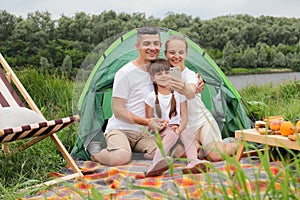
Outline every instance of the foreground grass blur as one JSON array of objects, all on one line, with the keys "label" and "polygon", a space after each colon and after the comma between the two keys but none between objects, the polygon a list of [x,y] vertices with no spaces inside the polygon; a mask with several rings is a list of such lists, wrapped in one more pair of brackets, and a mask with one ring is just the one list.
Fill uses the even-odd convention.
[{"label": "foreground grass blur", "polygon": [[[11,156],[6,156],[0,153],[0,166],[1,170],[0,183],[0,194],[4,195],[5,199],[15,199],[19,197],[23,197],[28,194],[36,191],[34,190],[16,194],[15,192],[28,186],[37,184],[48,179],[48,172],[58,172],[67,164],[49,137],[43,141],[35,145],[21,153]],[[268,188],[268,193],[263,197],[253,197],[252,194],[259,194],[259,182],[253,183],[254,188],[249,188],[247,177],[241,169],[240,163],[230,157],[226,157],[229,169],[233,167],[238,170],[234,178],[228,172],[227,183],[232,189],[229,195],[227,190],[222,191],[224,199],[295,199],[299,198],[299,194],[296,189],[299,188],[300,164],[299,154],[289,150],[287,150],[293,162],[287,162],[283,159],[281,172],[274,176],[270,170],[270,158],[268,154],[259,154],[261,162],[261,167],[267,171],[269,177]],[[63,77],[59,77],[52,75],[42,74],[32,70],[26,70],[16,74],[19,78],[47,119],[52,119],[72,115],[72,102],[73,82]],[[290,81],[277,86],[267,85],[258,87],[256,86],[250,86],[240,91],[241,95],[246,102],[258,102],[263,103],[263,107],[256,104],[250,108],[253,112],[257,120],[264,116],[277,115],[284,115],[286,119],[293,121],[300,117],[300,81]],[[67,128],[58,134],[60,138],[70,152],[76,138],[76,126],[71,130]],[[212,180],[211,188],[204,190],[202,195],[203,199],[210,199],[208,192],[214,193],[215,188]],[[94,199],[102,195],[100,191],[93,191]],[[274,149],[277,153],[278,157],[285,158],[286,154],[282,155],[278,149]],[[156,191],[152,188],[139,188],[152,191]],[[250,144],[246,144],[246,147],[256,148]],[[296,166],[296,175],[294,170],[292,174],[290,169],[295,169]],[[203,190],[200,183],[199,190]],[[185,200],[184,194],[180,194]],[[92,196],[86,199],[93,199]]]}]

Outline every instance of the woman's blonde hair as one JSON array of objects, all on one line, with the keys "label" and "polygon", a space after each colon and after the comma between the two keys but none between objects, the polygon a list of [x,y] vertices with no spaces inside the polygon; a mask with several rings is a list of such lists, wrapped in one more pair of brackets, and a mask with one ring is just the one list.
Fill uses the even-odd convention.
[{"label": "woman's blonde hair", "polygon": [[184,42],[186,47],[186,52],[188,49],[188,44],[185,38],[183,37],[185,36],[177,35],[172,35],[174,36],[170,36],[165,43],[165,50],[169,49],[168,48],[168,45],[170,41],[177,40],[183,41]]}]

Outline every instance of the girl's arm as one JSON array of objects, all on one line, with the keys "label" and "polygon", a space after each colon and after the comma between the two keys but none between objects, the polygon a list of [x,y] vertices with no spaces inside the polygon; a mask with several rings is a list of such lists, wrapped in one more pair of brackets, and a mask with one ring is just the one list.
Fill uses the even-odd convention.
[{"label": "girl's arm", "polygon": [[146,118],[152,118],[153,116],[153,108],[146,103],[145,104],[146,114]]},{"label": "girl's arm", "polygon": [[188,120],[187,104],[187,101],[184,101],[180,103],[180,108],[181,122],[178,130],[178,134],[180,134],[185,128],[187,124]]},{"label": "girl's arm", "polygon": [[146,103],[145,102],[146,115],[146,119],[150,119],[150,125],[152,126],[147,126],[151,129],[155,130],[155,128],[158,128],[159,131],[164,129],[167,125],[168,127],[168,121],[158,118],[154,118],[153,112],[153,108],[149,105]]}]

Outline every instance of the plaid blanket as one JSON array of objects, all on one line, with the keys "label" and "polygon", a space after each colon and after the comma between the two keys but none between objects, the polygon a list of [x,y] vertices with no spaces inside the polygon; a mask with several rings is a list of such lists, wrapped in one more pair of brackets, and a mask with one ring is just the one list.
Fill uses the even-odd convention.
[{"label": "plaid blanket", "polygon": [[[93,197],[93,199],[119,199],[121,200],[138,199],[221,199],[234,197],[238,194],[239,198],[244,197],[255,196],[261,199],[269,190],[268,186],[270,183],[270,176],[280,176],[282,168],[282,162],[270,162],[267,170],[262,166],[258,157],[243,158],[238,164],[232,159],[233,164],[229,164],[225,161],[219,162],[215,162],[214,165],[208,173],[198,174],[182,174],[181,169],[185,167],[185,163],[176,161],[173,165],[164,175],[156,177],[145,178],[145,173],[151,161],[145,160],[133,160],[130,164],[116,167],[107,167],[91,161],[78,161],[77,163],[84,173],[84,177],[66,182],[45,191],[41,191],[37,196],[26,198],[30,200],[41,199],[88,199],[88,197]],[[280,177],[274,186],[280,189]],[[289,188],[297,193],[296,188],[292,186]],[[64,174],[71,172],[67,170]],[[55,172],[54,175],[60,175]]]}]

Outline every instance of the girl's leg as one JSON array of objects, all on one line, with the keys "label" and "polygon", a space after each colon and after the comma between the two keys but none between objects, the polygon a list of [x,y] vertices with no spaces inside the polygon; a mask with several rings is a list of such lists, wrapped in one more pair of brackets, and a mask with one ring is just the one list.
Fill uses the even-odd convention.
[{"label": "girl's leg", "polygon": [[192,131],[186,128],[180,135],[181,140],[183,143],[185,148],[186,156],[189,160],[188,166],[181,171],[184,173],[200,173],[205,172],[208,170],[210,163],[210,162],[203,160],[199,160],[198,158],[197,147],[195,143],[195,134],[191,132]]},{"label": "girl's leg", "polygon": [[194,140],[195,134],[191,132],[191,130],[187,128],[185,128],[180,135],[180,138],[184,146],[186,156],[189,160],[191,162],[198,160],[197,149],[196,145]]},{"label": "girl's leg", "polygon": [[[161,174],[168,169],[169,165],[169,163],[165,159],[160,149],[158,147],[155,152],[155,154],[153,158],[152,164],[149,166],[148,171],[146,174],[146,177],[162,175]],[[166,154],[167,155],[168,155],[171,149],[175,144],[179,137],[171,128],[167,127],[162,133],[163,136],[164,134],[162,141],[162,147]]]}]

